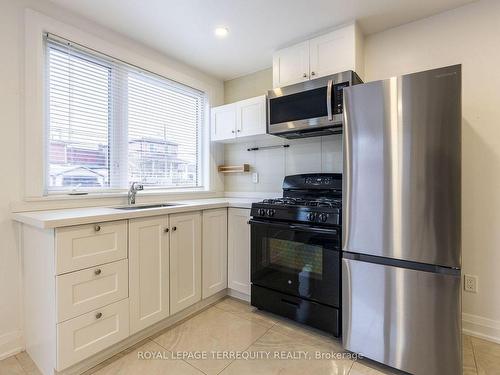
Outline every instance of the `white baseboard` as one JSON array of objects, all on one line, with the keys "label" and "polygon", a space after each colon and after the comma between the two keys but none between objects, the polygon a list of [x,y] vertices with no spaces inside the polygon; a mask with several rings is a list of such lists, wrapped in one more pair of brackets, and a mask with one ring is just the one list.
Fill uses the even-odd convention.
[{"label": "white baseboard", "polygon": [[231,289],[228,288],[227,290],[227,294],[232,297],[238,299],[248,302],[251,300],[250,295]]},{"label": "white baseboard", "polygon": [[19,330],[4,334],[0,336],[0,360],[4,359],[8,357],[16,354],[22,351],[23,347],[22,332]]},{"label": "white baseboard", "polygon": [[462,329],[463,333],[472,336],[500,344],[500,321],[490,319],[467,313],[462,313]]}]

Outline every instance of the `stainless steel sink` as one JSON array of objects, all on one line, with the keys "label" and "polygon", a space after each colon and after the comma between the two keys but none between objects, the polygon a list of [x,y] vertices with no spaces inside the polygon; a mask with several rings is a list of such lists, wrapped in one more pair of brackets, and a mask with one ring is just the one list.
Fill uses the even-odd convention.
[{"label": "stainless steel sink", "polygon": [[130,205],[117,207],[113,207],[116,209],[123,210],[140,210],[145,209],[162,208],[181,205],[180,204],[174,203],[168,203],[164,204],[159,204],[139,205]]}]

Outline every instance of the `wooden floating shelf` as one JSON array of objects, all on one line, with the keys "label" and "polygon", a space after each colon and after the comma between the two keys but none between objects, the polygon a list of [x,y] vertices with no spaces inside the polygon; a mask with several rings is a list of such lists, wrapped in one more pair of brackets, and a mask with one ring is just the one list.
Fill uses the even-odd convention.
[{"label": "wooden floating shelf", "polygon": [[218,166],[218,171],[222,173],[240,173],[249,172],[250,170],[250,165],[248,164],[242,164],[244,165],[230,166],[226,166],[224,165]]}]

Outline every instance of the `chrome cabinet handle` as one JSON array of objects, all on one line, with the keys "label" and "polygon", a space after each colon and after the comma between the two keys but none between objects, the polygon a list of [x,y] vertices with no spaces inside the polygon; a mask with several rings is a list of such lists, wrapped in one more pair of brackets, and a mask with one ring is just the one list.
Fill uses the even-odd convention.
[{"label": "chrome cabinet handle", "polygon": [[329,80],[327,86],[327,95],[326,99],[327,103],[327,112],[328,120],[331,121],[333,120],[332,107],[331,102],[332,96],[332,92],[333,80]]},{"label": "chrome cabinet handle", "polygon": [[176,231],[177,229],[175,225],[173,228],[172,226],[172,231]]},{"label": "chrome cabinet handle", "polygon": [[102,272],[102,270],[100,269],[96,269],[94,272],[95,275],[100,275]]},{"label": "chrome cabinet handle", "polygon": [[305,73],[303,73],[303,78],[306,78],[307,76],[307,74]]},{"label": "chrome cabinet handle", "polygon": [[233,135],[235,132],[233,129],[232,131]]},{"label": "chrome cabinet handle", "polygon": [[311,75],[314,76],[315,74],[314,70],[313,72],[312,70]]},{"label": "chrome cabinet handle", "polygon": [[100,319],[102,317],[102,313],[100,312],[98,312],[95,316],[96,319]]},{"label": "chrome cabinet handle", "polygon": [[169,228],[165,228],[164,231],[166,233],[170,232],[169,231]]},{"label": "chrome cabinet handle", "polygon": [[239,130],[238,128],[237,132],[241,132],[240,128]]},{"label": "chrome cabinet handle", "polygon": [[94,230],[97,232],[101,230],[101,226],[96,224],[94,227]]}]

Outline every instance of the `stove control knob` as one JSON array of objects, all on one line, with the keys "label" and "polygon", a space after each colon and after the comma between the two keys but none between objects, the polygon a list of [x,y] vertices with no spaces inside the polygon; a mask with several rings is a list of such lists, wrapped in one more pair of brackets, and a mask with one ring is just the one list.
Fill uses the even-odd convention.
[{"label": "stove control knob", "polygon": [[265,209],[262,209],[262,208],[258,210],[258,214],[261,216],[265,216],[266,214],[266,213]]},{"label": "stove control knob", "polygon": [[307,219],[310,221],[314,221],[316,216],[315,213],[311,212],[307,214]]},{"label": "stove control knob", "polygon": [[275,212],[275,210],[273,209],[268,209],[267,211],[267,215],[271,217],[274,216]]},{"label": "stove control knob", "polygon": [[319,215],[319,217],[321,221],[322,222],[326,222],[328,218],[328,214],[323,213]]}]

